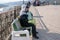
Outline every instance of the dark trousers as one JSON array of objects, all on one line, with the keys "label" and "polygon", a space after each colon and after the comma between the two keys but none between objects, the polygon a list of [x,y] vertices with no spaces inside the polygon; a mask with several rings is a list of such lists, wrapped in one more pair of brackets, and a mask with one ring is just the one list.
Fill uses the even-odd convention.
[{"label": "dark trousers", "polygon": [[[24,21],[22,25],[21,23],[21,26],[26,27],[32,27],[32,35],[35,36],[36,36],[36,26],[35,25],[31,23],[26,23],[28,22],[24,23]],[[22,23],[22,21],[19,22]]]},{"label": "dark trousers", "polygon": [[36,28],[34,24],[30,23],[29,23],[25,26],[28,27],[32,27],[32,35],[35,36],[36,36]]}]

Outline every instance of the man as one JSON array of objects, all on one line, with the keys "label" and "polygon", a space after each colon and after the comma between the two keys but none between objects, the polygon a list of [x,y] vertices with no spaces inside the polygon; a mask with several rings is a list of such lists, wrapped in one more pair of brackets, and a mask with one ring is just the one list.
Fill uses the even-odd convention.
[{"label": "man", "polygon": [[[26,6],[25,11],[22,12],[22,15],[20,15],[20,20],[19,18],[21,26],[26,27],[32,27],[32,33],[33,37],[38,39],[39,38],[36,33],[37,33],[36,30],[36,28],[34,24],[30,23],[27,22],[33,18],[28,19],[30,18],[27,17],[29,17],[28,13],[29,15],[29,6]],[[33,16],[33,15],[32,14],[32,16]]]}]

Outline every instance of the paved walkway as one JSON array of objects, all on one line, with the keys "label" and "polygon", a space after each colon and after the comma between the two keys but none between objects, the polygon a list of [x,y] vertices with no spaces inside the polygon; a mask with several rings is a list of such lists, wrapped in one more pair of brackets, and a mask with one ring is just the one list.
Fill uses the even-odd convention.
[{"label": "paved walkway", "polygon": [[35,19],[36,19],[36,26],[38,33],[39,31],[38,37],[39,35],[39,39],[32,38],[32,40],[60,40],[60,5],[56,5],[58,6],[54,5],[56,6],[50,5],[49,6],[45,6],[35,7],[31,6],[30,11],[32,11],[33,14]]}]

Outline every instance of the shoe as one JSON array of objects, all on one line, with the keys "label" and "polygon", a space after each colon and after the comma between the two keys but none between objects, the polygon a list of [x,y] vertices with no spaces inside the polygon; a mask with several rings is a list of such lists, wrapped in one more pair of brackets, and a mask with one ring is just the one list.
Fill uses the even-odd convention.
[{"label": "shoe", "polygon": [[34,38],[39,39],[39,37],[38,36],[34,36]]},{"label": "shoe", "polygon": [[36,33],[38,33],[37,31]]}]

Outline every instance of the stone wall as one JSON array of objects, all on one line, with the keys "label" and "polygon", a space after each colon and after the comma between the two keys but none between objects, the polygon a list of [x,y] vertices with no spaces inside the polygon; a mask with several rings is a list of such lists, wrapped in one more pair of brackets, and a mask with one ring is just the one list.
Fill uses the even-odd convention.
[{"label": "stone wall", "polygon": [[10,34],[12,29],[11,28],[11,24],[14,19],[18,16],[20,10],[20,6],[18,7],[17,5],[13,10],[9,10],[6,12],[4,12],[0,13],[0,40],[7,40],[9,35]]}]

